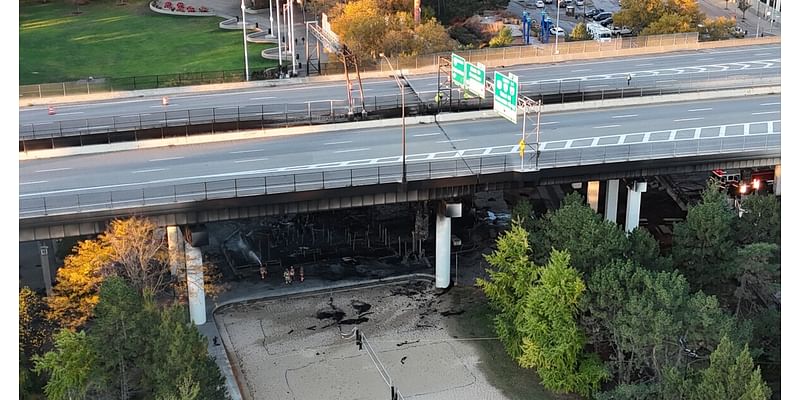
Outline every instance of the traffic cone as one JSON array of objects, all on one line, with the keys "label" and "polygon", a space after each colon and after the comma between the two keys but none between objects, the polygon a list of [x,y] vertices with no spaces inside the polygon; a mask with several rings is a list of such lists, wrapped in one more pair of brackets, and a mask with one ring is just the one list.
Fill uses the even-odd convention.
[{"label": "traffic cone", "polygon": [[48,115],[55,115],[56,113],[55,108],[51,105],[49,105],[48,108]]},{"label": "traffic cone", "polygon": [[169,105],[169,101],[167,96],[163,96],[162,99],[162,105],[165,106]]}]

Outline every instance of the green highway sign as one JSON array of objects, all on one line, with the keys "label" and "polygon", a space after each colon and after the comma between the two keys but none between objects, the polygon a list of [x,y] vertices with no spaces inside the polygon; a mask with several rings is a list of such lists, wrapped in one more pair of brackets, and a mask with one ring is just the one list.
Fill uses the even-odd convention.
[{"label": "green highway sign", "polygon": [[464,87],[467,68],[467,64],[464,58],[459,56],[454,53],[451,53],[451,76],[452,82],[451,86]]},{"label": "green highway sign", "polygon": [[485,66],[480,63],[475,64],[467,63],[466,76],[466,87],[465,89],[481,98],[485,98]]},{"label": "green highway sign", "polygon": [[506,76],[500,73],[495,71],[494,80],[494,98],[493,109],[505,118],[516,124],[517,120],[518,81],[517,76],[510,73]]}]

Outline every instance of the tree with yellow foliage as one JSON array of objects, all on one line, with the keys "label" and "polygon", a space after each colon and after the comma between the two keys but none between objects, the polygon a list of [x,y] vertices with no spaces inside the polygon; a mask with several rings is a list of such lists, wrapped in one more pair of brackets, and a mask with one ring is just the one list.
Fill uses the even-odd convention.
[{"label": "tree with yellow foliage", "polygon": [[112,250],[100,241],[87,240],[78,243],[73,253],[64,260],[64,266],[58,269],[56,276],[56,283],[53,288],[54,294],[47,298],[49,309],[47,313],[48,319],[55,322],[63,328],[74,330],[84,325],[91,316],[94,308],[99,300],[98,289],[104,278],[110,271],[110,263],[112,259]]}]

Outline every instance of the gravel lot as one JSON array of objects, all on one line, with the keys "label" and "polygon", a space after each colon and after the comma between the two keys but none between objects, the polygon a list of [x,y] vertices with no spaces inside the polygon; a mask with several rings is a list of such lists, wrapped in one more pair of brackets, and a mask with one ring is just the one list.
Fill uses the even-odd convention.
[{"label": "gravel lot", "polygon": [[430,281],[413,281],[354,289],[295,296],[234,305],[219,310],[215,315],[225,346],[233,357],[232,363],[239,371],[245,399],[389,399],[389,387],[365,349],[359,352],[354,338],[343,338],[356,326],[363,332],[392,381],[406,399],[506,399],[504,395],[490,384],[478,368],[480,361],[472,339],[455,338],[447,331],[445,319],[463,310],[454,310],[448,293],[437,296]]}]

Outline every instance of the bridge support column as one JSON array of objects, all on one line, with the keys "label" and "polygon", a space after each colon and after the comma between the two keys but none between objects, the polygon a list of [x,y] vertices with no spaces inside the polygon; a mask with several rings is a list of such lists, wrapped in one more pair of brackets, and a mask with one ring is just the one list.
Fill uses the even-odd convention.
[{"label": "bridge support column", "polygon": [[625,229],[628,233],[634,230],[639,224],[641,197],[641,193],[646,192],[647,188],[647,182],[640,182],[634,181],[628,189],[627,205]]},{"label": "bridge support column", "polygon": [[170,271],[173,276],[177,276],[178,270],[184,256],[184,241],[179,228],[176,226],[167,226],[167,232],[168,250]]},{"label": "bridge support column", "polygon": [[39,241],[40,249],[40,262],[42,270],[44,284],[47,296],[52,296],[53,294],[51,274],[50,263],[50,258],[48,248],[44,241]]},{"label": "bridge support column", "polygon": [[436,224],[436,258],[435,272],[436,280],[435,288],[446,288],[450,286],[450,277],[451,235],[451,218],[456,218],[461,216],[461,203],[449,204],[442,202],[440,210],[437,211]]},{"label": "bridge support column", "polygon": [[202,325],[206,323],[206,312],[205,301],[204,282],[202,264],[202,255],[201,250],[186,243],[185,245],[187,284],[190,318],[197,325]]},{"label": "bridge support column", "polygon": [[773,187],[774,193],[777,197],[781,195],[781,165],[776,165],[774,171],[774,178]]},{"label": "bridge support column", "polygon": [[596,212],[598,211],[599,200],[600,182],[598,181],[589,181],[587,187],[587,201],[590,207]]},{"label": "bridge support column", "polygon": [[613,179],[607,181],[605,208],[605,219],[616,224],[617,220],[618,205],[619,189],[619,179]]}]

